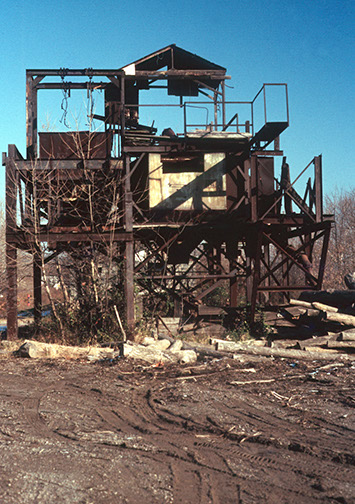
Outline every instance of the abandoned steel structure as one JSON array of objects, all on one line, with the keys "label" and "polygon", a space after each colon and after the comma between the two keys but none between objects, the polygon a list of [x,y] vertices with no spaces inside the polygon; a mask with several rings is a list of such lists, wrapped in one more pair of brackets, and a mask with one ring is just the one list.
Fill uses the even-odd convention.
[{"label": "abandoned steel structure", "polygon": [[[175,299],[175,311],[202,315],[216,313],[220,309],[204,302],[214,290],[227,283],[230,292],[225,307],[237,307],[239,294],[245,292],[253,313],[260,293],[280,292],[285,295],[294,290],[319,289],[322,283],[331,223],[322,208],[322,173],[321,156],[316,156],[302,172],[313,171],[302,198],[293,187],[299,176],[291,183],[289,168],[280,148],[279,136],[289,125],[287,84],[264,84],[253,100],[246,102],[228,102],[225,98],[227,70],[172,44],[119,70],[72,69],[26,70],[27,151],[25,159],[12,144],[3,159],[6,166],[6,225],[8,338],[13,338],[17,333],[17,248],[27,251],[33,255],[33,281],[36,321],[41,314],[41,279],[43,263],[40,257],[41,244],[46,243],[51,253],[44,258],[46,262],[63,251],[95,244],[98,248],[109,242],[117,243],[118,258],[124,259],[126,320],[131,328],[135,320],[135,284],[140,284],[154,295],[166,292]],[[38,132],[37,92],[45,89],[62,91],[67,99],[74,90],[87,90],[88,96],[97,90],[104,90],[104,110],[101,115],[92,113],[91,119],[103,122],[100,131]],[[177,105],[150,103],[158,118],[164,109],[167,124],[160,136],[154,125],[143,125],[140,120],[148,105],[140,102],[140,92],[166,88],[169,95],[178,97]],[[284,102],[284,117],[269,121],[267,100],[268,91],[276,89]],[[169,111],[181,112],[182,124],[180,132],[169,121]],[[263,111],[263,124],[257,125],[256,106],[260,101]],[[281,177],[275,178],[275,162],[280,159]],[[94,183],[96,191],[82,191],[83,186]],[[319,258],[314,262],[312,255],[316,241]],[[207,116],[203,121],[195,115],[200,111]],[[240,109],[247,110],[248,118],[241,114]]]}]

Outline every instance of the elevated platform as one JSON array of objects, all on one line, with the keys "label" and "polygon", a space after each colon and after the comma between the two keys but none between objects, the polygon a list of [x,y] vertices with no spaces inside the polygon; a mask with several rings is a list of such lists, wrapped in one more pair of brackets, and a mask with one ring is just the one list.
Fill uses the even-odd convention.
[{"label": "elevated platform", "polygon": [[265,142],[268,144],[277,138],[288,126],[288,122],[267,122],[251,139],[250,144],[253,145],[259,144],[261,142]]}]

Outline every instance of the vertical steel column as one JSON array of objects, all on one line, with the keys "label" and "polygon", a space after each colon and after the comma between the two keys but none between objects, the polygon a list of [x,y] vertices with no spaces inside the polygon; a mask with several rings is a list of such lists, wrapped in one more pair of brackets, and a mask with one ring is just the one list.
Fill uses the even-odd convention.
[{"label": "vertical steel column", "polygon": [[315,200],[316,218],[316,222],[321,222],[323,217],[323,202],[322,179],[322,155],[314,157],[315,179]]},{"label": "vertical steel column", "polygon": [[27,155],[27,159],[33,159],[37,157],[37,127],[38,129],[37,120],[37,93],[36,84],[37,80],[42,80],[38,78],[34,80],[31,76],[26,76],[26,139]]},{"label": "vertical steel column", "polygon": [[[227,253],[229,260],[229,271],[231,272],[236,269],[237,265],[237,260],[238,246],[237,242],[233,241],[234,242],[227,242],[226,246],[227,248]],[[231,278],[230,277],[229,286],[230,307],[235,308],[238,304],[238,288],[237,277],[235,276]]]},{"label": "vertical steel column", "polygon": [[261,263],[262,249],[262,245],[263,229],[262,225],[258,225],[257,234],[254,252],[254,262],[253,279],[251,301],[251,320],[253,323],[255,319],[257,295],[260,277]]},{"label": "vertical steel column", "polygon": [[42,275],[42,268],[41,255],[40,251],[36,248],[33,253],[33,285],[34,307],[34,316],[35,330],[38,331],[40,324],[41,320],[42,302],[42,291],[41,287]]},{"label": "vertical steel column", "polygon": [[252,222],[256,222],[258,218],[257,197],[258,199],[257,188],[257,157],[254,155],[251,156],[250,171],[251,169],[250,178],[250,195],[249,193],[250,201],[250,214]]},{"label": "vertical steel column", "polygon": [[222,126],[223,130],[226,124],[226,113],[225,94],[225,83],[224,79],[221,83],[222,101]]},{"label": "vertical steel column", "polygon": [[15,244],[11,243],[6,243],[6,259],[7,281],[7,340],[13,340],[17,339],[18,333],[17,294],[17,249]]},{"label": "vertical steel column", "polygon": [[[304,238],[305,248],[305,253],[311,263],[313,262],[312,259],[312,244],[311,246],[312,237],[310,233],[307,233]],[[305,284],[309,284],[309,279],[306,273],[305,274]]]},{"label": "vertical steel column", "polygon": [[[267,267],[268,272],[267,270],[268,275],[265,279],[264,284],[265,286],[270,287],[271,283],[270,272],[269,274],[270,266],[270,243],[266,243],[264,246],[264,260]],[[264,294],[266,302],[270,302],[270,293],[266,291]]]},{"label": "vertical steel column", "polygon": [[7,337],[10,341],[16,339],[18,334],[17,307],[17,250],[16,242],[12,242],[17,226],[16,214],[17,212],[17,185],[18,181],[17,172],[15,164],[16,152],[16,147],[13,145],[9,145],[8,150],[9,157],[6,160],[6,247],[6,267],[7,289]]},{"label": "vertical steel column", "polygon": [[322,287],[323,279],[325,270],[326,260],[328,249],[331,230],[331,223],[328,223],[327,226],[323,240],[323,243],[321,255],[319,266],[319,271],[318,275],[317,288],[319,291]]}]

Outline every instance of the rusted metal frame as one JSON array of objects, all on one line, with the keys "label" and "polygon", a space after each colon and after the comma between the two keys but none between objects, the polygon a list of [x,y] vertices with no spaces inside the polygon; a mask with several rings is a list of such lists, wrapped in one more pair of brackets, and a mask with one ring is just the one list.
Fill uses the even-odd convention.
[{"label": "rusted metal frame", "polygon": [[[270,207],[271,208],[267,209],[265,213],[261,216],[260,220],[263,220],[270,212],[282,199],[284,195],[284,191],[282,189],[280,195]],[[312,159],[312,160],[300,173],[296,178],[290,185],[290,187],[294,187],[293,186],[302,175],[309,167],[314,161],[314,159]]]},{"label": "rusted metal frame", "polygon": [[[271,267],[272,269],[269,271],[273,273],[278,270],[286,261],[286,259],[284,259],[273,267],[272,266],[283,251],[282,247],[279,248],[278,246],[274,245],[276,249],[276,254],[272,262]],[[300,253],[301,251],[305,249],[305,245],[303,245],[296,250],[296,254]],[[322,234],[317,237],[312,238],[313,243],[317,240],[322,236]],[[266,276],[266,275],[261,278],[261,282],[265,280]]]},{"label": "rusted metal frame", "polygon": [[203,95],[209,98],[210,98],[210,95],[206,92],[200,89],[198,89],[198,92]]},{"label": "rusted metal frame", "polygon": [[[234,241],[233,243],[226,243],[226,253],[228,252],[229,273],[230,275],[233,270],[237,270],[238,266],[237,260],[238,248],[238,242]],[[238,303],[238,290],[237,275],[233,276],[235,277],[230,278],[229,283],[229,303],[231,307],[235,308]]]},{"label": "rusted metal frame", "polygon": [[26,75],[32,77],[36,76],[42,78],[53,76],[54,77],[66,77],[70,76],[81,77],[87,77],[102,76],[107,77],[111,76],[115,77],[124,74],[124,70],[116,69],[91,69],[93,68],[77,69],[62,68],[58,69],[26,69]]},{"label": "rusted metal frame", "polygon": [[120,89],[122,76],[119,78],[115,76],[107,76],[111,83],[112,83],[119,89]]},{"label": "rusted metal frame", "polygon": [[6,243],[6,266],[7,288],[7,340],[13,340],[17,339],[18,331],[17,294],[17,248],[15,244],[8,241]]},{"label": "rusted metal frame", "polygon": [[[281,86],[285,87],[286,102],[287,120],[287,124],[289,124],[289,114],[288,93],[288,88],[287,83],[264,83],[260,89],[257,93],[252,101],[253,105],[255,101],[262,92],[264,96],[264,106],[266,109],[266,92],[265,90],[267,86]],[[267,117],[265,112],[265,122],[267,122]]]},{"label": "rusted metal frame", "polygon": [[215,131],[219,130],[218,129],[218,96],[215,90],[214,95],[214,123]]},{"label": "rusted metal frame", "polygon": [[[289,276],[292,266],[293,268],[293,263],[289,262],[288,258],[286,262],[283,266],[283,277],[287,279],[287,286],[289,283]],[[305,246],[303,241],[302,244],[306,249],[306,244]]]},{"label": "rusted metal frame", "polygon": [[[173,283],[173,289],[177,290],[178,286],[180,285],[184,293],[185,292],[189,289],[183,284],[184,280],[189,280],[189,278],[181,277],[182,276],[177,276],[172,272],[170,272],[170,275],[147,275],[143,277],[146,279],[153,280],[158,280],[161,282],[159,285],[164,288],[167,288],[166,282],[170,282],[169,281]],[[163,282],[165,282],[165,284],[163,287]]]},{"label": "rusted metal frame", "polygon": [[45,257],[43,261],[44,264],[47,264],[55,258],[59,256],[62,252],[61,250],[57,250],[51,254],[50,255]]},{"label": "rusted metal frame", "polygon": [[34,159],[37,154],[37,89],[33,85],[33,78],[27,75],[26,78],[26,151],[27,151],[26,155],[27,159]]},{"label": "rusted metal frame", "polygon": [[[225,277],[220,279],[212,285],[196,296],[195,297],[196,300],[200,300],[204,298],[207,295],[212,292],[220,286],[223,282],[232,277],[229,275]],[[212,278],[213,280],[213,275]]]},{"label": "rusted metal frame", "polygon": [[25,222],[24,211],[23,190],[22,192],[21,178],[19,176],[18,178],[17,184],[18,186],[19,206],[20,210],[20,217],[21,225],[23,226]]},{"label": "rusted metal frame", "polygon": [[146,152],[142,152],[130,171],[130,176],[132,176],[138,167],[145,156],[146,154]]},{"label": "rusted metal frame", "polygon": [[9,145],[8,150],[9,157],[6,160],[6,171],[5,175],[6,191],[5,207],[6,221],[6,267],[7,289],[7,338],[10,340],[16,339],[18,332],[17,307],[17,250],[16,243],[11,240],[11,233],[16,233],[17,225],[16,219],[17,205],[16,190],[17,192],[17,179],[18,173],[15,166],[16,153],[16,149],[14,145]]},{"label": "rusted metal frame", "polygon": [[284,295],[289,303],[289,297],[287,293],[287,286],[290,284],[289,279],[289,273],[291,266],[292,268],[292,263],[290,262],[288,258],[285,259],[287,260],[283,263],[282,268],[282,284],[285,288],[286,287],[284,294]]},{"label": "rusted metal frame", "polygon": [[200,261],[202,257],[206,257],[206,253],[204,250],[200,250],[197,246],[197,249],[200,253],[199,257],[193,257],[192,261],[194,262],[189,266],[185,272],[185,274],[187,274],[198,264],[206,270],[208,271],[208,267],[205,265]]},{"label": "rusted metal frame", "polygon": [[[208,255],[208,250],[206,256],[208,260],[209,264],[209,269],[211,270],[215,270],[224,271],[226,274],[226,271],[222,265],[221,262],[221,254],[220,247],[213,247],[212,245],[211,250],[211,255]],[[213,254],[213,249],[215,249],[217,254],[215,257]]]},{"label": "rusted metal frame", "polygon": [[221,81],[221,85],[222,103],[222,115],[223,131],[225,126],[226,120],[226,115],[225,96],[225,81]]},{"label": "rusted metal frame", "polygon": [[108,167],[110,171],[119,171],[123,168],[121,160],[109,160],[91,159],[85,160],[85,168],[84,165],[83,160],[79,159],[75,160],[54,159],[42,160],[39,159],[35,160],[26,160],[20,159],[16,161],[16,166],[21,173],[25,175],[27,172],[38,171],[40,172],[56,170],[60,171],[73,170],[78,171],[76,170],[97,171],[101,171]]},{"label": "rusted metal frame", "polygon": [[34,309],[34,318],[35,330],[38,331],[40,326],[41,319],[42,303],[42,270],[41,251],[36,243],[32,253],[33,269],[33,287]]},{"label": "rusted metal frame", "polygon": [[148,217],[147,219],[143,212],[135,202],[133,199],[132,203],[133,207],[139,214],[142,218],[143,218],[144,222],[149,222],[149,221]]},{"label": "rusted metal frame", "polygon": [[206,285],[211,283],[211,280],[209,279],[203,278],[199,283],[195,284],[193,288],[190,287],[188,291],[185,292],[191,296],[193,296],[193,292],[196,291],[197,291]]},{"label": "rusted metal frame", "polygon": [[288,285],[289,286],[269,286],[271,287],[263,286],[259,286],[258,289],[259,292],[283,292],[286,296],[287,292],[293,291],[314,290],[314,286],[306,285],[301,285],[297,286],[291,285],[292,286]]},{"label": "rusted metal frame", "polygon": [[[193,81],[204,88],[208,89],[214,93],[215,93],[221,96],[221,97],[223,96],[222,92],[219,91],[210,86],[209,86],[205,83],[203,83],[200,81],[196,79],[193,79]],[[208,95],[207,95],[208,97],[210,96]]]},{"label": "rusted metal frame", "polygon": [[251,155],[251,163],[250,170],[251,168],[250,181],[250,194],[249,194],[251,210],[251,214],[250,214],[252,223],[258,221],[258,206],[257,175],[257,160],[256,156]]},{"label": "rusted metal frame", "polygon": [[[310,213],[309,212],[307,208],[303,206],[302,205],[294,196],[291,191],[290,192],[288,188],[285,189],[285,194],[287,194],[294,202],[299,208],[302,211],[308,216],[311,220],[316,221],[315,216]],[[296,194],[298,194],[297,192]]]},{"label": "rusted metal frame", "polygon": [[[282,150],[278,151],[272,150],[266,150],[268,151],[263,150],[257,151],[259,150],[253,150],[253,154],[257,156],[266,156],[270,157],[283,156],[283,152]],[[275,180],[277,180],[276,178]]]},{"label": "rusted metal frame", "polygon": [[253,323],[255,319],[256,306],[258,290],[260,279],[260,271],[262,252],[262,244],[264,232],[263,231],[263,224],[258,225],[257,232],[256,244],[254,254],[254,267],[252,284],[251,301],[251,310],[250,314],[251,320]]},{"label": "rusted metal frame", "polygon": [[[46,83],[38,84],[36,87],[37,90],[60,90],[65,88],[69,90],[86,90],[88,85],[88,81],[80,83],[76,82],[68,81],[53,83]],[[91,87],[95,90],[104,88],[107,86],[107,82],[91,81]]]},{"label": "rusted metal frame", "polygon": [[321,223],[309,223],[309,221],[304,224],[300,223],[295,223],[293,224],[287,223],[288,227],[292,227],[296,229],[291,229],[287,234],[287,238],[301,237],[300,236],[300,235],[304,235],[323,230],[327,224],[327,222],[325,221]]},{"label": "rusted metal frame", "polygon": [[311,211],[314,205],[315,207],[315,180],[312,188],[311,178],[309,178],[309,206],[311,209]]},{"label": "rusted metal frame", "polygon": [[324,235],[322,248],[320,262],[319,264],[318,277],[317,289],[321,289],[323,281],[325,269],[327,255],[330,237],[331,229],[331,224],[329,223],[326,230]]},{"label": "rusted metal frame", "polygon": [[138,273],[148,262],[165,249],[169,247],[169,245],[173,242],[180,236],[181,232],[180,230],[171,237],[164,243],[154,251],[151,254],[151,255],[146,258],[140,263],[135,267],[135,273]]},{"label": "rusted metal frame", "polygon": [[261,280],[267,283],[266,284],[266,285],[270,285],[271,284],[266,282],[270,282],[270,275],[278,286],[280,283],[271,270],[271,266],[268,263],[266,258],[261,257],[261,260],[265,267],[266,268],[267,276],[263,277],[263,280]]},{"label": "rusted metal frame", "polygon": [[321,222],[323,217],[323,202],[322,179],[322,155],[314,157],[314,165],[315,195],[315,202],[316,222]]},{"label": "rusted metal frame", "polygon": [[222,131],[226,131],[228,128],[233,123],[234,119],[238,118],[238,111],[237,114],[236,112],[228,122],[227,124],[223,124],[223,128]]},{"label": "rusted metal frame", "polygon": [[[148,145],[144,147],[144,151],[147,153],[169,153],[176,146],[172,145]],[[126,145],[122,148],[123,153],[134,154],[143,152],[142,151],[142,146],[132,146]]]},{"label": "rusted metal frame", "polygon": [[[282,259],[280,263],[276,264],[274,267],[272,266],[280,255],[281,254],[282,256],[282,250],[275,246],[276,248],[276,254],[272,262],[269,272],[264,275],[261,279],[260,282],[262,283],[269,275],[274,273],[275,272],[285,264],[286,261],[287,263],[287,259]],[[299,251],[298,249],[297,253]]]},{"label": "rusted metal frame", "polygon": [[267,115],[266,98],[266,86],[264,83],[263,88],[263,93],[264,109],[264,115],[265,125],[267,122]]},{"label": "rusted metal frame", "polygon": [[[226,179],[226,190],[227,212],[231,211],[235,205],[235,202],[238,201],[238,182],[234,172],[236,170],[235,166],[228,169],[227,168]],[[226,161],[228,165],[228,157]]]},{"label": "rusted metal frame", "polygon": [[[208,281],[217,279],[218,280],[227,280],[231,278],[237,277],[237,275],[234,275],[233,272],[226,274],[202,275],[187,275],[183,273],[181,274],[174,274],[172,271],[170,274],[158,275],[141,275],[140,278],[159,280],[173,280],[182,285],[182,282],[186,280],[199,280]],[[197,288],[194,286],[191,291],[192,292]],[[236,269],[232,271],[238,271]]]},{"label": "rusted metal frame", "polygon": [[241,168],[239,163],[242,161],[243,161],[243,156],[238,156],[238,164],[235,165],[234,168],[228,170],[228,174],[231,178],[235,185],[237,186],[237,180],[234,174],[233,173],[233,169],[237,169],[244,179],[246,181],[248,178],[244,172]]},{"label": "rusted metal frame", "polygon": [[[268,243],[264,245],[264,253],[261,257],[261,261],[262,261],[266,269],[266,270],[270,270],[270,244]],[[271,280],[269,275],[265,280],[264,283],[265,286],[270,286],[271,284]],[[277,284],[279,283],[276,277],[272,274],[271,275],[272,279],[273,278],[275,283]],[[267,301],[269,301],[269,294],[264,294],[264,295]]]},{"label": "rusted metal frame", "polygon": [[[122,74],[120,80],[120,99],[121,103],[120,106],[120,130],[119,135],[120,139],[121,157],[123,154],[123,149],[125,145],[125,78],[124,74]],[[127,164],[125,167],[126,171],[126,176],[127,174]],[[126,159],[130,159],[129,157]]]},{"label": "rusted metal frame", "polygon": [[212,70],[182,70],[170,69],[172,70],[160,71],[152,71],[136,70],[135,75],[127,75],[127,78],[135,80],[136,79],[168,79],[173,79],[206,78],[213,80],[230,80],[231,76],[225,75],[224,71]]},{"label": "rusted metal frame", "polygon": [[[142,288],[146,289],[151,292],[155,296],[161,296],[160,292],[155,290],[152,285],[147,285],[143,278],[137,277],[137,282]],[[180,301],[181,295],[181,293],[177,293],[175,290],[165,286],[164,288],[167,293],[175,299],[178,298]],[[184,303],[192,308],[196,308],[194,306],[187,297],[184,297]],[[154,278],[151,283],[155,283],[156,288],[157,287],[161,287],[161,286],[160,282],[154,282]]]},{"label": "rusted metal frame", "polygon": [[[275,247],[279,248],[282,253],[289,259],[300,269],[306,273],[307,277],[315,283],[316,286],[318,279],[307,270],[304,266],[297,262],[297,260],[290,254],[278,243],[274,240],[271,236],[264,232],[263,234],[265,238],[267,238]],[[300,249],[299,249],[295,252],[298,253]],[[303,249],[304,247],[305,246],[300,247]]]},{"label": "rusted metal frame", "polygon": [[[302,200],[305,205],[307,198],[307,197],[309,193],[311,186],[311,178],[309,178],[307,182],[305,191],[304,196]],[[311,211],[311,207],[309,204],[308,206]]]},{"label": "rusted metal frame", "polygon": [[246,199],[246,197],[244,194],[238,201],[237,198],[235,198],[231,196],[229,196],[229,199],[233,199],[235,200],[233,204],[228,208],[227,213],[231,213],[232,211],[236,211]]}]

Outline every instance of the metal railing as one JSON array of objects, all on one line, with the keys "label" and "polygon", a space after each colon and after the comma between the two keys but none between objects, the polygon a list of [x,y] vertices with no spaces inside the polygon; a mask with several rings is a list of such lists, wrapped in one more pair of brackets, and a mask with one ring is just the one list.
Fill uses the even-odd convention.
[{"label": "metal railing", "polygon": [[[283,83],[265,83],[256,94],[252,101],[219,101],[215,100],[209,101],[185,101],[178,104],[166,104],[162,103],[152,104],[124,104],[124,110],[131,108],[137,109],[150,107],[177,108],[183,109],[183,133],[185,137],[190,128],[195,128],[212,129],[216,131],[224,131],[233,127],[237,133],[244,128],[244,133],[251,133],[253,137],[262,126],[268,123],[270,116],[268,118],[268,104],[267,89],[273,87],[284,87],[284,101],[285,112],[284,117],[277,119],[283,122],[289,124],[289,114],[288,93],[287,84]],[[197,121],[189,122],[188,115],[189,109],[206,109],[206,122],[201,122]],[[256,124],[255,113],[256,104],[261,96],[263,100],[262,105],[263,124]],[[228,121],[225,119],[226,113],[226,107],[234,106],[233,113]],[[234,109],[240,107],[247,107],[248,111],[244,111],[243,119],[240,123],[239,119],[242,114]],[[218,122],[218,113],[220,113],[220,109],[222,109],[223,122]],[[212,119],[210,122],[210,110]],[[248,118],[244,120],[245,115]]]}]

